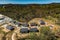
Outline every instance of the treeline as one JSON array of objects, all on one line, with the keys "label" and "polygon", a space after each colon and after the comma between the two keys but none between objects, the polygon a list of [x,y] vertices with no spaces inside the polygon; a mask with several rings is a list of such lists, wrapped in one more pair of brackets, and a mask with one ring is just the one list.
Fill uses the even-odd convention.
[{"label": "treeline", "polygon": [[60,3],[54,3],[50,4],[6,4],[0,5],[0,14],[3,14],[8,16],[14,19],[21,21],[26,21],[27,22],[33,18],[37,18],[44,17],[53,16],[51,17],[58,18],[60,21]]}]

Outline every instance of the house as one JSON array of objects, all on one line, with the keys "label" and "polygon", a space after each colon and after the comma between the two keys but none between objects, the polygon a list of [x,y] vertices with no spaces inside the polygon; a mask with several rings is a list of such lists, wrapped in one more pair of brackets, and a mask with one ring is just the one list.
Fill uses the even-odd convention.
[{"label": "house", "polygon": [[22,23],[21,27],[22,26],[25,27],[29,27],[29,24],[27,23]]},{"label": "house", "polygon": [[42,20],[40,20],[40,25],[45,25],[45,22]]},{"label": "house", "polygon": [[18,27],[22,25],[21,23],[15,20],[13,20],[9,22],[12,23],[17,26],[18,26]]},{"label": "house", "polygon": [[14,27],[10,25],[9,25],[5,28],[9,30],[14,30]]},{"label": "house", "polygon": [[29,33],[29,29],[27,28],[21,28],[20,31],[20,33]]},{"label": "house", "polygon": [[25,23],[22,23],[21,27],[19,28],[21,28],[20,31],[22,33],[29,33],[29,27],[28,29],[29,24]]},{"label": "house", "polygon": [[34,23],[30,23],[30,32],[35,32],[33,31],[37,32],[38,28],[38,24],[37,24],[33,22]]},{"label": "house", "polygon": [[16,22],[17,21],[13,20],[9,22],[15,24]]},{"label": "house", "polygon": [[29,32],[38,32],[40,31],[36,28],[30,28]]},{"label": "house", "polygon": [[31,24],[30,22],[30,27],[31,25],[29,32],[39,32],[38,28],[38,24],[34,22],[32,22]]},{"label": "house", "polygon": [[21,26],[22,24],[19,22],[18,22],[13,23],[17,26]]},{"label": "house", "polygon": [[30,26],[37,26],[37,24],[35,23],[30,23]]}]

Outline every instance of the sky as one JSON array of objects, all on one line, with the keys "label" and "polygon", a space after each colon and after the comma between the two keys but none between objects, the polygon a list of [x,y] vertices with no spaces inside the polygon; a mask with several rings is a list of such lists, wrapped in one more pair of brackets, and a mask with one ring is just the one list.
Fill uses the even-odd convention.
[{"label": "sky", "polygon": [[15,4],[43,4],[54,3],[60,3],[60,0],[0,0],[0,4],[10,4],[8,3]]}]

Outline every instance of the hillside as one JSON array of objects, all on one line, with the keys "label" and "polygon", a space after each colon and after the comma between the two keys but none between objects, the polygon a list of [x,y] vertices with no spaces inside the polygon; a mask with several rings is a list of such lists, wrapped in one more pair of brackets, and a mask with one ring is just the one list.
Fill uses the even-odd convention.
[{"label": "hillside", "polygon": [[[0,40],[60,40],[60,3],[51,3],[51,4],[2,4],[0,5],[0,14],[3,14],[3,15],[8,16],[3,18],[5,18],[5,23],[4,20],[1,22],[0,23],[4,23],[4,24],[0,25]],[[22,28],[28,28],[29,29],[29,33],[21,33],[21,30]],[[39,30],[39,32],[30,32],[30,30],[31,28],[35,28],[36,27]],[[30,26],[27,27],[23,26],[24,22],[27,22],[29,26],[30,25]],[[45,22],[45,25],[41,25],[40,20],[43,20]],[[37,24],[37,26],[34,25],[34,26],[31,26],[30,23],[34,23],[35,22]],[[14,30],[10,30],[10,28],[7,28],[7,27],[11,27],[12,26],[12,28],[14,28]],[[16,22],[14,22],[16,20],[18,22],[16,25]],[[20,25],[18,23],[22,22],[22,24]],[[59,24],[58,26],[57,24]],[[16,19],[14,20],[14,19]],[[1,20],[0,20],[1,21]],[[17,20],[18,20],[18,21]],[[18,24],[18,25],[17,25]],[[7,26],[6,25],[7,25]],[[18,26],[19,25],[19,26]]]},{"label": "hillside", "polygon": [[27,22],[34,18],[45,18],[49,16],[53,17],[54,18],[58,18],[56,19],[60,20],[60,3],[53,3],[49,4],[1,4],[0,7],[0,14],[3,14],[17,20],[25,22],[26,21]]},{"label": "hillside", "polygon": [[[14,22],[15,20],[12,19],[7,16],[3,15],[0,14],[0,40],[35,40],[36,39],[37,40],[38,39],[38,40],[42,40],[42,39],[48,40],[49,39],[49,40],[52,40],[52,37],[55,40],[55,39],[59,39],[60,38],[60,35],[58,34],[58,31],[60,33],[60,26],[55,24],[55,20],[56,20],[56,18],[54,18],[53,19],[52,18],[50,19],[50,17],[47,20],[46,18],[35,18],[29,21],[28,24],[29,24],[29,26],[23,26],[23,23],[20,25],[15,23],[20,23],[20,22],[18,22],[18,21]],[[28,28],[29,29],[29,32],[26,33],[24,32],[22,34],[21,29],[24,29],[25,30],[24,28]],[[37,30],[39,30],[38,32],[37,31],[33,31],[32,32],[30,30],[33,30],[31,28],[37,28]],[[43,20],[46,23],[44,25],[41,24],[40,21]],[[30,23],[36,23],[37,24],[37,26],[31,26],[31,24]],[[1,19],[2,17],[3,19]],[[54,26],[52,26],[53,24]],[[43,36],[42,34],[44,34]],[[55,34],[57,34],[56,36]],[[46,39],[45,37],[47,37]],[[3,23],[1,24],[1,23]],[[11,28],[13,28],[11,29]],[[46,34],[46,33],[48,33]],[[53,33],[55,33],[53,34]],[[52,35],[50,36],[50,35]],[[46,36],[44,37],[44,36]],[[2,20],[2,21],[1,20]],[[52,30],[52,31],[51,31]],[[48,37],[47,37],[48,36]],[[57,36],[57,37],[56,37]],[[58,38],[57,38],[58,37]],[[51,38],[51,39],[50,39]]]}]

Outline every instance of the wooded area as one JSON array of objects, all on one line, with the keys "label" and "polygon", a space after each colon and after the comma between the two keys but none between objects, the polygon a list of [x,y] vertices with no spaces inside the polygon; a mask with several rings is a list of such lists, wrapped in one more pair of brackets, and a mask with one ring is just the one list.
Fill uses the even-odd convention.
[{"label": "wooded area", "polygon": [[49,16],[50,16],[54,18],[58,18],[56,19],[60,20],[60,3],[52,3],[50,4],[1,4],[0,7],[0,14],[3,14],[17,20],[25,22],[23,21],[26,21],[27,22],[34,18],[40,18],[44,17],[45,18]]}]

